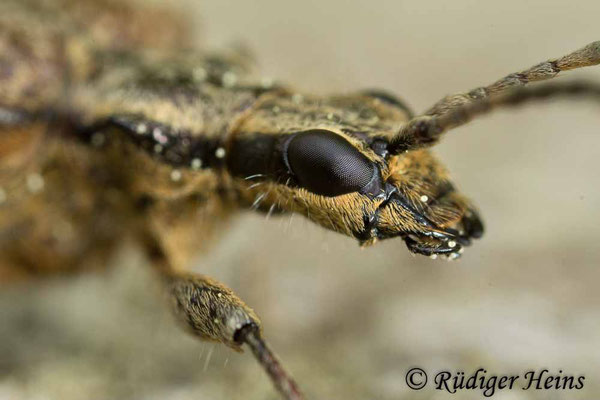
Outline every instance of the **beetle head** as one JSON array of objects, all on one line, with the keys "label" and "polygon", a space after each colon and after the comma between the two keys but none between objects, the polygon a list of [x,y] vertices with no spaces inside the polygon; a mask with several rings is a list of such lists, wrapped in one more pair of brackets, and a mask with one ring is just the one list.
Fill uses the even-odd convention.
[{"label": "beetle head", "polygon": [[429,151],[423,149],[407,151],[396,155],[388,154],[386,137],[392,137],[409,115],[407,109],[390,97],[370,93],[324,99],[297,98],[290,94],[275,96],[264,101],[238,126],[229,145],[228,168],[233,173],[241,197],[254,207],[270,213],[277,211],[300,213],[324,227],[357,238],[362,245],[370,245],[381,239],[401,237],[412,252],[427,255],[444,254],[454,258],[460,254],[461,249],[483,233],[482,223],[468,200],[455,190],[446,170]]}]

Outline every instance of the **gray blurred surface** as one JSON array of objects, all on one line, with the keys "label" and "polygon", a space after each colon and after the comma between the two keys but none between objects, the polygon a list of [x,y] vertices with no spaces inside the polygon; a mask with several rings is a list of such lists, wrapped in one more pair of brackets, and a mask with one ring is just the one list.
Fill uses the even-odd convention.
[{"label": "gray blurred surface", "polygon": [[[264,216],[247,214],[228,227],[218,247],[197,262],[196,270],[218,278],[236,290],[261,316],[268,339],[311,399],[480,399],[481,391],[463,391],[453,396],[430,388],[414,393],[403,382],[407,369],[417,365],[429,372],[445,369],[473,372],[480,366],[496,374],[521,374],[533,368],[586,376],[584,389],[577,391],[501,391],[493,399],[591,399],[600,396],[600,318],[598,222],[600,216],[598,108],[596,104],[559,102],[500,112],[454,131],[436,148],[462,190],[476,201],[486,222],[487,234],[454,263],[411,256],[399,239],[361,251],[353,240],[325,231],[296,216],[265,220]],[[200,42],[215,48],[240,39],[253,49],[265,74],[304,90],[322,93],[378,86],[398,94],[419,112],[446,94],[492,82],[503,75],[568,52],[599,38],[599,1],[564,2],[400,1],[202,1],[185,0],[203,33]],[[0,399],[277,399],[267,379],[249,354],[239,355],[222,346],[199,343],[178,329],[166,308],[159,287],[139,257],[127,249],[114,258],[118,267],[107,273],[22,288],[3,289],[0,295]],[[600,68],[567,73],[562,79],[587,77],[600,81]]]}]

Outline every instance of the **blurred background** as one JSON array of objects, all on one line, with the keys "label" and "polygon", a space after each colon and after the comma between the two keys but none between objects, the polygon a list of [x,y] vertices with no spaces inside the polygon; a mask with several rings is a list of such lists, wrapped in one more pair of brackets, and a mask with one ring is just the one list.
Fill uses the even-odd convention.
[{"label": "blurred background", "polygon": [[[230,285],[261,316],[267,338],[310,399],[481,399],[481,391],[462,391],[455,395],[433,390],[430,384],[420,392],[410,391],[403,378],[410,367],[419,366],[431,374],[441,370],[473,372],[481,366],[496,375],[517,374],[533,369],[586,377],[583,390],[561,391],[507,390],[496,393],[493,399],[591,399],[600,397],[600,245],[600,214],[598,106],[590,102],[558,102],[499,112],[454,131],[436,149],[463,192],[475,200],[486,223],[487,233],[456,262],[410,256],[401,240],[393,240],[362,251],[352,240],[324,230],[297,216],[267,219],[262,215],[246,213],[226,227],[217,247],[197,261],[194,269]],[[600,1],[520,1],[484,2],[472,0],[438,1],[276,1],[179,0],[174,6],[184,8],[197,24],[199,44],[217,48],[239,40],[251,47],[264,74],[308,92],[327,93],[378,87],[395,93],[420,112],[445,95],[487,84],[509,73],[567,53],[599,38]],[[0,399],[216,399],[278,399],[266,376],[247,352],[241,355],[219,345],[198,342],[176,327],[156,281],[140,256],[129,248],[115,255],[113,270],[32,286],[4,288],[0,294]],[[581,78],[600,79],[600,67],[569,73],[559,79]]]}]

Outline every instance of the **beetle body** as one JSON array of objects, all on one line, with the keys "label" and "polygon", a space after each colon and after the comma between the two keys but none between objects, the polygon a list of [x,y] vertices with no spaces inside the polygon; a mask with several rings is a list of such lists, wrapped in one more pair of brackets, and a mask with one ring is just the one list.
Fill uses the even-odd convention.
[{"label": "beetle body", "polygon": [[[120,2],[83,2],[52,1],[48,2],[3,2],[0,26],[1,107],[7,116],[1,127],[0,147],[3,155],[0,164],[2,203],[0,207],[0,246],[2,250],[0,274],[2,278],[73,271],[92,264],[97,255],[101,264],[116,244],[128,237],[139,238],[148,230],[162,230],[164,225],[172,226],[164,241],[173,243],[173,257],[178,260],[187,257],[185,239],[195,248],[202,248],[213,222],[226,214],[226,197],[218,194],[217,171],[192,159],[180,173],[174,166],[161,162],[176,140],[192,140],[172,134],[164,143],[168,131],[157,121],[166,120],[173,131],[192,121],[205,140],[221,135],[231,120],[257,97],[249,91],[230,91],[216,85],[201,85],[202,94],[196,92],[195,105],[184,108],[168,104],[166,100],[184,101],[189,89],[183,81],[179,87],[172,87],[168,77],[152,75],[162,69],[145,71],[141,59],[162,59],[178,53],[185,45],[184,24],[174,15],[151,9],[136,9]],[[128,138],[118,132],[91,132],[85,128],[105,120],[122,103],[131,115],[153,115],[152,124],[147,123],[148,137]],[[191,71],[206,81],[222,76],[225,70],[235,70],[239,76],[243,68],[227,57],[199,56],[201,60]],[[153,96],[123,94],[134,83],[143,92],[145,85],[158,85],[171,92]],[[143,124],[133,127],[139,132]],[[163,145],[165,151],[154,151]]]},{"label": "beetle body", "polygon": [[0,283],[20,278],[73,272],[93,266],[106,266],[109,255],[125,241],[136,241],[158,273],[171,297],[174,310],[186,328],[202,339],[221,342],[236,350],[247,344],[286,399],[302,399],[301,393],[264,342],[259,317],[228,288],[210,278],[185,272],[193,255],[207,247],[214,230],[240,209],[254,209],[267,213],[297,213],[326,228],[354,238],[364,247],[384,239],[400,237],[412,253],[455,258],[483,232],[483,225],[472,203],[457,190],[444,167],[426,147],[435,144],[443,133],[497,107],[563,94],[600,96],[597,86],[582,84],[529,88],[528,83],[552,78],[562,71],[600,63],[600,41],[558,59],[548,61],[484,87],[444,98],[423,114],[416,116],[398,99],[381,91],[357,91],[341,95],[315,96],[255,77],[245,52],[233,49],[216,53],[199,51],[189,42],[189,30],[183,18],[162,10],[138,8],[116,0],[7,0],[0,2]]},{"label": "beetle body", "polygon": [[[114,2],[56,2],[4,2],[2,16],[2,91],[0,101],[6,120],[2,127],[2,190],[5,198],[1,210],[2,276],[74,271],[100,256],[100,263],[121,240],[152,237],[164,247],[172,263],[183,269],[193,253],[205,247],[213,225],[237,208],[251,206],[269,212],[299,212],[328,228],[355,237],[367,245],[381,238],[401,235],[411,241],[409,235],[458,224],[469,206],[455,191],[445,171],[425,149],[397,160],[404,172],[391,171],[373,145],[375,135],[391,137],[411,115],[405,106],[377,93],[359,93],[342,96],[314,97],[262,82],[251,75],[249,64],[241,52],[204,53],[188,51],[183,25],[174,16]],[[373,226],[377,208],[389,200],[390,190],[403,194],[400,208],[389,208],[376,217],[382,227]],[[384,188],[383,182],[391,175],[404,186]],[[321,143],[321,155],[308,150]],[[334,158],[326,159],[331,148]]]}]

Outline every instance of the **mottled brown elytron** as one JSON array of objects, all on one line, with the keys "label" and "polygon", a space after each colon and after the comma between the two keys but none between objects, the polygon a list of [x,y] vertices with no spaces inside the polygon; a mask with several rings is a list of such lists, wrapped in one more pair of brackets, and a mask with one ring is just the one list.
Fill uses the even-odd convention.
[{"label": "mottled brown elytron", "polygon": [[118,0],[3,0],[0,4],[0,282],[77,271],[85,267],[105,266],[108,255],[124,240],[135,240],[147,254],[172,296],[175,311],[192,332],[203,339],[221,342],[237,350],[247,343],[285,398],[301,398],[300,392],[262,340],[259,317],[229,289],[210,278],[185,272],[192,256],[206,247],[214,229],[241,208],[252,208],[268,213],[299,213],[326,228],[354,237],[364,246],[382,239],[400,237],[413,253],[457,258],[465,246],[483,234],[482,224],[472,204],[456,190],[445,169],[426,148],[436,142],[442,133],[496,107],[556,95],[599,95],[598,86],[590,83],[526,86],[529,82],[552,78],[562,71],[600,63],[600,42],[593,43],[569,55],[508,76],[489,86],[447,97],[416,118],[398,99],[381,91],[358,91],[344,95],[314,96],[254,77],[244,51],[203,52],[193,48],[185,19],[168,10],[134,7]]}]

